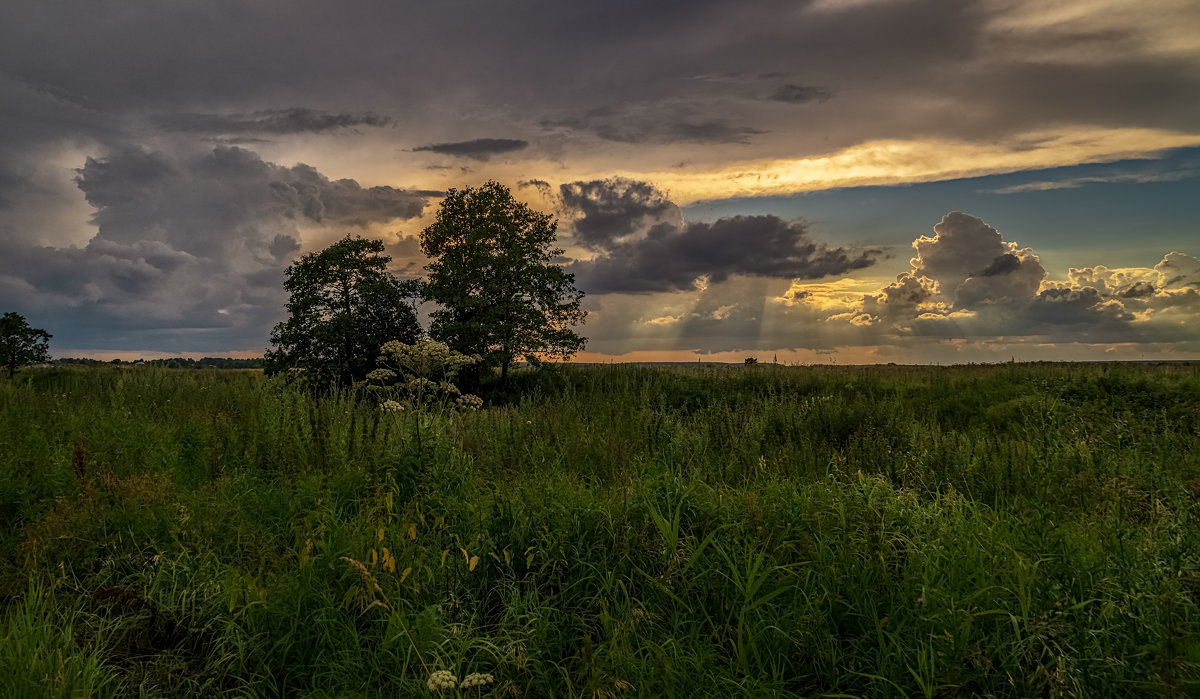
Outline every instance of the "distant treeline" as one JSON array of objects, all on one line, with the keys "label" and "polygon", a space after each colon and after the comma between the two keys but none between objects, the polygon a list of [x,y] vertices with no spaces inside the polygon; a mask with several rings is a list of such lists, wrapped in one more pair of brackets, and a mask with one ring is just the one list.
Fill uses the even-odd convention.
[{"label": "distant treeline", "polygon": [[248,359],[205,357],[200,359],[184,358],[176,358],[126,361],[115,359],[109,361],[86,358],[62,358],[54,360],[54,364],[67,365],[83,365],[88,366],[105,365],[148,366],[178,369],[203,369],[207,368],[226,369],[262,369],[264,360],[260,357]]}]

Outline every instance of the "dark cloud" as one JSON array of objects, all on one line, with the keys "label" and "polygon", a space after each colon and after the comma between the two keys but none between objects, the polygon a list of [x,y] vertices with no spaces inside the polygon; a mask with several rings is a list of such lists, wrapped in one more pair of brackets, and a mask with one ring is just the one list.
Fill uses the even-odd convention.
[{"label": "dark cloud", "polygon": [[563,210],[574,219],[572,225],[575,241],[582,246],[594,250],[606,250],[653,223],[664,222],[679,226],[682,222],[682,215],[676,205],[667,199],[665,194],[648,183],[622,178],[561,184],[559,195]]},{"label": "dark cloud", "polygon": [[[1137,22],[1122,22],[1126,7],[1052,24],[1002,27],[993,2],[978,0],[849,3],[844,7],[773,0],[751,3],[683,2],[591,4],[520,0],[502,5],[481,0],[430,4],[417,13],[398,2],[367,0],[341,12],[315,0],[269,1],[239,6],[236,20],[185,2],[138,9],[113,0],[89,3],[5,3],[0,10],[0,69],[58,100],[116,113],[153,114],[187,105],[227,105],[235,115],[253,115],[278,104],[301,104],[336,115],[358,115],[344,105],[359,105],[421,125],[451,114],[513,127],[513,106],[556,121],[597,108],[620,111],[618,105],[648,104],[644,122],[625,128],[619,113],[589,128],[625,142],[738,142],[772,126],[761,121],[762,96],[788,102],[820,101],[833,85],[856,100],[824,112],[807,130],[828,133],[853,126],[852,142],[923,134],[1000,136],[1047,121],[1089,124],[1112,120],[1128,126],[1196,123],[1200,80],[1193,52],[1158,50]],[[774,129],[771,138],[751,139],[775,150],[800,138],[796,130]],[[673,100],[705,100],[711,109],[684,111]],[[1195,21],[1195,12],[1175,7],[1176,25]],[[413,104],[428,117],[407,118]],[[1141,14],[1170,16],[1149,6]]]},{"label": "dark cloud", "polygon": [[789,279],[813,279],[873,265],[877,251],[854,251],[844,248],[830,248],[810,240],[807,228],[802,222],[787,222],[775,216],[736,216],[711,222],[685,223],[677,206],[668,200],[665,194],[647,183],[620,178],[570,183],[559,187],[564,212],[575,217],[571,223],[577,243],[599,253],[594,259],[573,262],[565,268],[576,275],[577,287],[589,293],[637,293],[686,290],[722,282],[735,275]]},{"label": "dark cloud", "polygon": [[27,177],[15,172],[9,172],[4,170],[5,165],[0,162],[0,210],[11,208],[16,202],[17,197],[15,193],[24,188],[29,184]]},{"label": "dark cloud", "polygon": [[539,179],[531,179],[527,180],[522,180],[518,182],[518,188],[530,188],[534,189],[544,197],[548,198],[552,196],[552,188],[549,182]]},{"label": "dark cloud", "polygon": [[274,258],[282,260],[287,259],[295,255],[300,249],[300,244],[295,238],[288,235],[281,234],[277,234],[267,248],[269,252]]},{"label": "dark cloud", "polygon": [[424,195],[385,186],[364,188],[351,179],[331,180],[306,164],[286,167],[267,162],[251,151],[236,147],[218,147],[198,158],[179,159],[157,152],[130,148],[105,159],[88,158],[77,178],[78,186],[97,210],[93,218],[103,237],[115,236],[127,241],[142,240],[146,232],[157,232],[179,246],[205,245],[221,235],[215,228],[227,228],[230,223],[256,218],[307,219],[316,223],[362,226],[372,222],[418,217],[426,204]]},{"label": "dark cloud", "polygon": [[579,243],[601,253],[594,258],[569,264],[567,269],[576,275],[576,285],[588,293],[633,293],[678,291],[722,282],[734,275],[774,277],[778,279],[811,279],[874,265],[876,251],[855,251],[813,243],[803,222],[786,222],[775,216],[736,216],[712,222],[685,223],[676,206],[652,186],[632,180],[610,179],[562,186],[564,208],[578,216],[572,225]]},{"label": "dark cloud", "polygon": [[680,143],[705,144],[748,144],[750,137],[767,133],[760,129],[738,124],[727,118],[705,118],[679,117],[672,114],[679,107],[642,104],[632,108],[596,108],[579,115],[557,120],[551,119],[543,120],[542,127],[549,129],[562,129],[589,133],[604,140],[632,144],[655,143],[659,144]]},{"label": "dark cloud", "polygon": [[1012,253],[1004,253],[996,258],[984,269],[974,276],[983,276],[985,277],[1011,273],[1019,269],[1021,265],[1021,258]]},{"label": "dark cloud", "polygon": [[[1092,127],[1157,128],[1192,134],[1200,120],[1200,74],[1195,51],[1170,32],[1196,23],[1200,8],[1186,2],[1119,3],[1052,23],[1026,21],[1038,4],[1021,1],[999,13],[993,0],[727,3],[720,0],[584,3],[531,0],[430,3],[418,12],[390,0],[365,0],[349,9],[314,0],[267,0],[239,5],[236,20],[200,2],[135,4],[113,0],[71,3],[17,2],[0,4],[0,298],[76,310],[79,327],[101,327],[104,318],[123,318],[104,337],[129,339],[162,310],[168,327],[191,322],[206,337],[244,337],[254,308],[274,307],[278,290],[279,262],[308,226],[366,225],[410,215],[427,194],[332,180],[314,170],[212,155],[208,146],[271,142],[271,160],[318,162],[323,170],[354,174],[359,157],[382,173],[400,146],[428,143],[470,164],[502,153],[468,140],[477,134],[527,134],[540,123],[555,131],[537,144],[569,170],[589,172],[659,170],[684,160],[695,170],[745,160],[829,154],[868,141],[936,138],[1041,147],[1028,133],[1068,128],[1084,144]],[[810,235],[802,226],[759,216],[695,226],[674,218],[676,210],[614,193],[615,200],[562,225],[599,257],[574,263],[601,287],[618,289],[623,271],[637,288],[678,288],[691,277],[784,272],[746,250],[725,248],[712,231],[748,231],[746,249],[765,246],[791,270],[817,271],[838,249],[804,252]],[[1036,302],[1049,314],[1091,302],[1087,292],[1036,300],[1047,277],[1037,256],[963,223],[964,245],[946,233],[894,289],[879,291],[878,314],[919,332],[936,324],[1025,332]],[[1193,319],[1198,288],[1183,256],[1167,260],[1143,279],[1109,274],[1094,306],[1115,301],[1141,318],[1176,312],[1175,323]],[[735,306],[750,328],[762,311],[744,298],[715,307]],[[455,185],[418,162],[409,178],[434,177],[428,188]],[[164,297],[160,306],[141,304],[130,289]],[[85,194],[97,206],[93,246]],[[353,148],[340,149],[336,139],[361,131]],[[82,286],[55,282],[54,274],[79,276]],[[1133,327],[1144,321],[1114,318],[1109,327]],[[90,155],[79,184],[71,173]]]},{"label": "dark cloud", "polygon": [[828,101],[833,95],[833,91],[826,87],[786,84],[777,88],[767,99],[775,101],[800,104],[807,103]]},{"label": "dark cloud", "polygon": [[482,161],[487,161],[493,156],[523,150],[529,146],[529,142],[518,139],[494,138],[480,138],[466,141],[433,144],[413,148],[414,151],[425,151]]},{"label": "dark cloud", "polygon": [[282,135],[286,134],[330,132],[361,127],[383,127],[392,123],[390,118],[370,113],[355,114],[347,113],[331,113],[305,108],[260,111],[249,114],[210,114],[198,113],[165,115],[156,119],[157,123],[167,130],[217,134],[256,133]]},{"label": "dark cloud", "polygon": [[[748,143],[751,136],[767,133],[766,131],[746,126],[735,125],[724,119],[710,119],[702,121],[677,121],[663,124],[660,129],[650,131],[647,137],[652,138],[657,136],[668,142],[704,143]],[[635,138],[628,142],[641,142]]]},{"label": "dark cloud", "polygon": [[1119,295],[1124,298],[1134,299],[1150,297],[1157,291],[1152,283],[1143,281],[1135,282],[1135,283],[1128,288],[1122,291]]},{"label": "dark cloud", "polygon": [[[7,300],[31,312],[54,313],[56,340],[71,347],[108,347],[111,337],[143,337],[136,347],[149,350],[200,349],[195,343],[205,341],[207,349],[255,348],[265,345],[267,331],[283,310],[283,269],[299,250],[302,230],[374,224],[417,217],[425,206],[424,196],[390,187],[363,187],[353,180],[331,180],[306,164],[287,167],[271,163],[244,149],[220,147],[198,156],[181,157],[142,149],[121,150],[103,158],[89,158],[78,172],[76,183],[94,209],[95,234],[84,247],[50,247],[0,238],[0,271]],[[101,338],[88,329],[103,326],[108,334]]]}]

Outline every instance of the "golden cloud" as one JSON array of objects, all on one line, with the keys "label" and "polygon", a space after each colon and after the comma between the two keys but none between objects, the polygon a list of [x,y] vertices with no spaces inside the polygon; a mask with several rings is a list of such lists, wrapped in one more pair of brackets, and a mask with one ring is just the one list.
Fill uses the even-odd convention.
[{"label": "golden cloud", "polygon": [[1101,129],[1077,128],[1068,130],[1032,132],[996,144],[941,140],[872,140],[831,154],[800,158],[749,161],[716,170],[696,171],[623,172],[623,176],[650,181],[670,192],[673,200],[681,204],[707,199],[776,195],[841,187],[887,185],[935,181],[1134,158],[1150,158],[1167,149],[1200,145],[1200,135],[1155,129]]}]

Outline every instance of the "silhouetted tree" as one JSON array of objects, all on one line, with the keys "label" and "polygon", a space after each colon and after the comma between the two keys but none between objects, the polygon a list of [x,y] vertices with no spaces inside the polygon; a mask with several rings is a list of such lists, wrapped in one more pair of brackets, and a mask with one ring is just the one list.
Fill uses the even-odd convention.
[{"label": "silhouetted tree", "polygon": [[11,379],[19,367],[30,364],[49,361],[48,343],[52,336],[44,330],[31,327],[24,317],[14,312],[7,312],[0,319],[0,356],[7,371],[7,376]]},{"label": "silhouetted tree", "polygon": [[412,301],[420,295],[420,283],[410,280],[401,281],[386,270],[391,258],[383,254],[384,246],[381,241],[348,236],[323,250],[307,254],[288,267],[284,287],[291,294],[287,306],[289,318],[275,327],[271,334],[272,349],[265,354],[264,368],[268,374],[295,369],[303,370],[306,379],[320,389],[334,383],[346,384],[363,379],[372,368],[381,346],[392,339],[407,343],[416,341],[421,333]]},{"label": "silhouetted tree", "polygon": [[486,365],[500,367],[503,380],[515,357],[540,355],[567,358],[584,347],[586,340],[570,328],[583,320],[587,312],[580,309],[581,292],[574,288],[574,277],[550,261],[564,252],[554,247],[556,222],[550,215],[538,212],[515,200],[507,187],[493,181],[476,188],[451,189],[443,200],[434,222],[420,233],[421,250],[430,258],[425,296],[441,307],[432,313],[431,337],[466,355],[480,355]]}]

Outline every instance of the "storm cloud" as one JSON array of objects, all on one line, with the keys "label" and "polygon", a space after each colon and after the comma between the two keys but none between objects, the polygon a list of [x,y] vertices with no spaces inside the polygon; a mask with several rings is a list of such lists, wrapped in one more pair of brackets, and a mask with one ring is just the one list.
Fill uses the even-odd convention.
[{"label": "storm cloud", "polygon": [[527,141],[517,139],[495,138],[480,138],[466,141],[432,144],[412,148],[418,152],[424,151],[482,161],[487,161],[493,156],[522,150],[530,146]]},{"label": "storm cloud", "polygon": [[562,207],[573,220],[572,225],[575,241],[590,250],[605,250],[656,223],[667,223],[674,226],[682,225],[683,219],[678,207],[667,198],[665,194],[648,183],[624,178],[612,178],[605,180],[580,181],[561,185],[559,194]]},{"label": "storm cloud", "polygon": [[329,132],[360,127],[383,127],[392,123],[391,118],[371,113],[354,114],[346,113],[330,113],[312,109],[298,108],[259,111],[249,114],[218,114],[196,113],[175,114],[158,117],[155,121],[166,130],[218,134],[288,134]]},{"label": "storm cloud", "polygon": [[572,226],[580,245],[599,252],[593,259],[570,263],[566,269],[576,275],[577,286],[588,293],[637,293],[686,290],[718,284],[735,275],[792,279],[814,279],[872,266],[877,251],[856,251],[844,248],[834,248],[812,241],[805,223],[789,222],[772,215],[726,217],[713,222],[686,222],[665,195],[646,183],[620,179],[603,181],[577,182],[561,186],[562,203],[566,211],[576,214]]},{"label": "storm cloud", "polygon": [[[178,156],[142,149],[127,149],[102,158],[89,158],[78,171],[77,184],[94,210],[95,235],[82,247],[48,247],[7,239],[0,240],[0,284],[5,298],[27,311],[56,314],[55,335],[61,343],[109,344],[115,338],[143,337],[145,350],[179,350],[205,343],[205,349],[264,346],[268,329],[283,309],[283,270],[299,250],[303,231],[354,228],[420,216],[426,204],[422,195],[389,187],[363,187],[353,180],[331,180],[306,164],[287,167],[264,161],[256,153],[240,148],[219,147],[195,156]],[[98,327],[107,327],[110,337],[95,336]]]},{"label": "storm cloud", "polygon": [[[0,292],[17,310],[42,309],[108,346],[141,347],[139,337],[187,348],[182,329],[211,343],[259,338],[282,307],[279,285],[286,260],[349,229],[410,242],[426,202],[440,192],[489,180],[532,185],[522,192],[559,207],[578,283],[603,298],[606,329],[695,330],[696,341],[726,347],[722,327],[800,344],[816,328],[849,341],[874,342],[897,336],[1053,336],[1054,317],[1089,337],[1142,337],[1195,320],[1195,288],[1182,225],[1158,234],[1159,218],[1138,228],[1152,252],[1183,249],[1148,267],[1101,268],[1090,255],[1062,280],[1046,271],[1079,237],[1100,254],[1106,248],[1063,208],[1045,228],[1068,224],[1056,241],[1024,234],[1043,256],[965,218],[948,221],[917,249],[914,265],[887,267],[887,278],[835,288],[839,313],[812,305],[822,294],[788,286],[821,275],[878,274],[891,261],[867,249],[906,244],[916,236],[894,220],[873,221],[874,230],[840,226],[847,218],[745,198],[725,206],[719,220],[687,220],[678,204],[872,184],[888,185],[1138,158],[1200,143],[1200,55],[1194,38],[1200,7],[1194,0],[1115,0],[1098,12],[1091,0],[1064,0],[1048,13],[1040,0],[928,0],[924,2],[807,0],[566,3],[549,0],[407,4],[385,0],[333,5],[315,0],[255,0],[236,7],[189,2],[141,4],[98,0],[80,3],[0,3]],[[1084,194],[1100,182],[1047,176],[1044,182],[1007,182],[1010,196]],[[706,306],[651,308],[668,295],[680,303],[700,293]],[[929,223],[950,207],[976,204],[948,197],[929,208]],[[251,149],[213,150],[212,144],[254,144]],[[1121,182],[1121,164],[1103,182]]]},{"label": "storm cloud", "polygon": [[651,103],[614,108],[606,107],[593,109],[578,115],[558,120],[544,120],[541,125],[547,129],[557,129],[590,134],[607,141],[629,144],[671,144],[682,143],[705,144],[748,144],[753,136],[764,134],[764,130],[735,122],[729,118],[719,117],[700,118],[675,114],[681,110],[679,105]]}]

